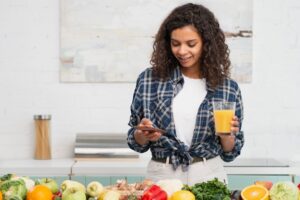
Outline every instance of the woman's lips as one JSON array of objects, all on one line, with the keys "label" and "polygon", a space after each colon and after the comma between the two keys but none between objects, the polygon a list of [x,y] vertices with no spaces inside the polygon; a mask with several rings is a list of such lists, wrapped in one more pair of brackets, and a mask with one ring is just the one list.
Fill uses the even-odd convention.
[{"label": "woman's lips", "polygon": [[180,62],[181,63],[185,64],[186,63],[190,61],[191,57],[181,58],[180,56],[178,59]]}]

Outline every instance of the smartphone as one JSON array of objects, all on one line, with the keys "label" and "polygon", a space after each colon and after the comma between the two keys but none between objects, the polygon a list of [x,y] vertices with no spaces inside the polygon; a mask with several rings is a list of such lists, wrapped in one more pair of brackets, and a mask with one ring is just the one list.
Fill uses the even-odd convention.
[{"label": "smartphone", "polygon": [[165,132],[166,134],[166,131],[158,128],[152,127],[147,127],[135,126],[134,128],[139,130],[153,132],[160,132],[164,134]]}]

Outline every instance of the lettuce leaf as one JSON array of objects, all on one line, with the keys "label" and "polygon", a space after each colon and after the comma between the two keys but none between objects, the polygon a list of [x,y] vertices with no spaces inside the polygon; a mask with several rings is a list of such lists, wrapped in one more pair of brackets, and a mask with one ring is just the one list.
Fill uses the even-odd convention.
[{"label": "lettuce leaf", "polygon": [[285,182],[278,182],[272,186],[271,190],[270,191],[270,196],[272,200],[298,200],[299,192],[297,186],[291,182],[287,181],[283,181]]}]

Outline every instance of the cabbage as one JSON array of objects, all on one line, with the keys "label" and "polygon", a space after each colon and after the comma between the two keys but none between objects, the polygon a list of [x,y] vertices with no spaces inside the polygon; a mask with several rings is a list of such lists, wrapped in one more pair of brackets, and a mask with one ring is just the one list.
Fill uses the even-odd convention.
[{"label": "cabbage", "polygon": [[165,193],[166,191],[169,198],[173,193],[182,189],[184,185],[183,184],[180,180],[176,179],[162,179],[164,180],[160,180],[155,184],[158,185],[163,191],[164,189]]},{"label": "cabbage", "polygon": [[278,182],[272,186],[271,191],[270,189],[270,194],[271,200],[298,200],[299,193],[297,188],[296,185],[291,182],[285,181],[287,182]]}]

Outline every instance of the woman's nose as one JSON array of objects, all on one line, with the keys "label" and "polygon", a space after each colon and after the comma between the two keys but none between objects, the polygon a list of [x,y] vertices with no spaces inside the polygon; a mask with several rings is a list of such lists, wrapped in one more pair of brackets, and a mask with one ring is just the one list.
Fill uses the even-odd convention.
[{"label": "woman's nose", "polygon": [[178,54],[183,55],[187,52],[185,47],[184,46],[180,46],[178,50]]}]

